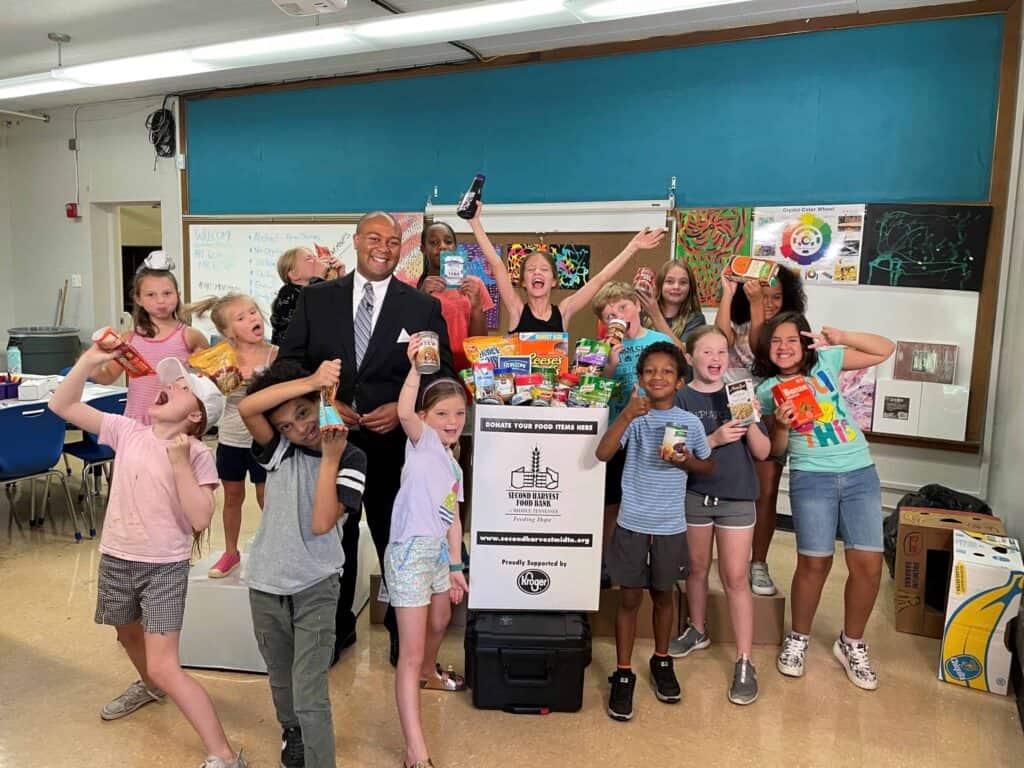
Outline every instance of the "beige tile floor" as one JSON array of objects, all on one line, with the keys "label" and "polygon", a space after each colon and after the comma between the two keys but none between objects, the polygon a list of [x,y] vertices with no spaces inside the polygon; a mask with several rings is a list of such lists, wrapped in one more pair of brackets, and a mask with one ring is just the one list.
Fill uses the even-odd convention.
[{"label": "beige tile floor", "polygon": [[[467,694],[424,694],[424,722],[437,768],[682,765],[707,766],[1024,766],[1024,739],[1012,699],[968,691],[936,681],[934,671],[938,642],[893,631],[892,587],[887,575],[868,635],[882,684],[876,693],[861,692],[848,683],[829,651],[840,624],[843,568],[838,567],[824,594],[804,680],[783,679],[774,669],[774,648],[756,648],[754,661],[760,671],[761,698],[750,708],[729,705],[725,696],[735,649],[718,645],[677,664],[684,695],[681,705],[659,704],[648,686],[637,686],[635,720],[623,725],[606,717],[607,675],[614,660],[613,641],[596,640],[581,713],[531,717],[475,710]],[[0,494],[0,767],[197,766],[204,756],[198,739],[171,703],[148,706],[129,718],[107,724],[98,718],[99,707],[134,679],[129,663],[116,644],[113,631],[93,624],[98,542],[74,543],[62,504],[50,503],[51,519],[41,532],[12,524],[6,499]],[[340,765],[398,767],[402,753],[383,628],[369,625],[367,611],[360,617],[358,642],[330,675]],[[279,733],[264,676],[199,671],[194,673],[212,695],[232,742],[243,746],[253,766],[277,766]],[[795,556],[792,535],[779,533],[770,560],[779,584],[788,584]],[[461,668],[461,637],[451,633],[441,654]],[[253,501],[247,507],[242,541],[252,536],[259,518]],[[651,641],[639,641],[634,666],[645,668]],[[23,493],[17,506],[22,520],[27,516],[27,496]]]}]

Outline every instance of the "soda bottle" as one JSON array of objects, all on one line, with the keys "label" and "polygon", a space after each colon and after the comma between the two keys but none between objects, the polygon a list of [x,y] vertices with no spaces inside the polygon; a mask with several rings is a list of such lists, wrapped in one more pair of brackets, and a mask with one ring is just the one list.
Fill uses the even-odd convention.
[{"label": "soda bottle", "polygon": [[473,218],[476,213],[482,195],[482,191],[486,177],[482,174],[476,174],[470,187],[462,197],[457,208],[457,215],[461,218],[468,220]]}]

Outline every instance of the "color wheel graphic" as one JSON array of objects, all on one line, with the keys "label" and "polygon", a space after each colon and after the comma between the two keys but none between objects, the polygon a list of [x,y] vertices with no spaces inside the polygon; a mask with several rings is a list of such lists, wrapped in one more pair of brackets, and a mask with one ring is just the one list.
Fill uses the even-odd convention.
[{"label": "color wheel graphic", "polygon": [[781,241],[780,251],[784,257],[804,266],[812,264],[826,255],[832,236],[831,227],[823,220],[811,213],[805,213],[798,218],[789,222],[783,231]]}]

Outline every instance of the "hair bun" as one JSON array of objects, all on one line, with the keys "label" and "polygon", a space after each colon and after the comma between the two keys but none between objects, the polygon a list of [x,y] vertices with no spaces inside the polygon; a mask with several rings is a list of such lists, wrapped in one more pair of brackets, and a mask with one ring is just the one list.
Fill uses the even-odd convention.
[{"label": "hair bun", "polygon": [[143,263],[142,268],[154,270],[169,271],[174,269],[175,265],[172,259],[162,250],[157,250],[149,253]]}]

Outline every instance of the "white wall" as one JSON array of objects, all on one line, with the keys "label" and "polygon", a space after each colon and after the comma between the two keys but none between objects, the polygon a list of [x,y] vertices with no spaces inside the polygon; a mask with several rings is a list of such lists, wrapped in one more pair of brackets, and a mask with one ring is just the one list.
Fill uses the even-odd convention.
[{"label": "white wall", "polygon": [[[14,326],[13,293],[13,280],[14,267],[12,256],[10,222],[10,200],[7,138],[8,130],[0,125],[0,350],[6,349],[7,340],[7,329]],[[4,363],[0,352],[0,364]]]},{"label": "white wall", "polygon": [[[65,324],[79,327],[84,338],[97,326],[117,323],[114,310],[120,264],[115,208],[118,203],[161,203],[163,246],[181,265],[180,192],[178,173],[173,159],[161,159],[154,172],[154,156],[144,123],[147,114],[160,106],[160,98],[81,106],[77,112],[81,221],[67,220],[63,206],[75,197],[75,155],[67,147],[73,132],[74,108],[52,110],[50,123],[26,121],[7,129],[7,189],[0,193],[0,211],[7,194],[16,285],[10,305],[13,325],[52,324],[58,290],[72,274],[82,275],[82,287],[70,291],[65,313]],[[0,255],[3,250],[3,216],[0,212]]]}]

